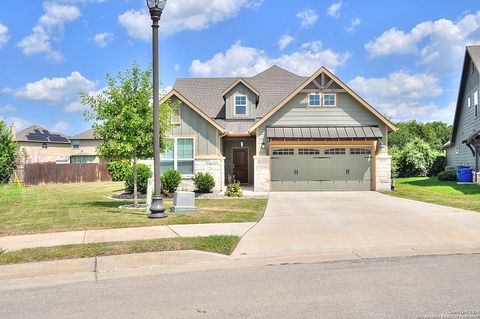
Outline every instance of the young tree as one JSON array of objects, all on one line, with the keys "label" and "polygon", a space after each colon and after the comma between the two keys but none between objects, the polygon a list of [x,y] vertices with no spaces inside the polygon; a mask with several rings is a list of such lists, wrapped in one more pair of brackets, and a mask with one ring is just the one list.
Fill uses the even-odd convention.
[{"label": "young tree", "polygon": [[[102,93],[95,95],[81,93],[82,104],[90,106],[90,110],[84,113],[85,119],[94,121],[93,129],[96,137],[102,139],[103,143],[98,147],[98,151],[102,156],[133,161],[134,189],[134,204],[138,207],[138,197],[137,190],[138,186],[137,169],[137,159],[145,159],[153,157],[153,109],[151,103],[152,87],[150,70],[142,70],[136,62],[132,68],[126,70],[123,74],[119,72],[117,76],[106,75],[107,87]],[[171,129],[172,109],[170,103],[161,104],[160,115],[160,138],[161,152],[165,151],[169,145],[165,137],[167,132]]]},{"label": "young tree", "polygon": [[4,183],[8,182],[13,172],[16,167],[16,163],[17,143],[13,139],[11,132],[4,121],[0,119],[0,183]]}]

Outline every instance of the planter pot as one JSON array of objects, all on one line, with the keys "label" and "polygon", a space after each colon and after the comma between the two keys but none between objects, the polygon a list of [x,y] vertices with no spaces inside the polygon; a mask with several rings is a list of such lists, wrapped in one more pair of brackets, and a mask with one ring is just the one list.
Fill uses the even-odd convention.
[{"label": "planter pot", "polygon": [[171,208],[172,212],[180,213],[195,212],[197,211],[197,207],[195,205],[195,193],[193,192],[177,191],[174,194],[174,199],[173,204]]}]

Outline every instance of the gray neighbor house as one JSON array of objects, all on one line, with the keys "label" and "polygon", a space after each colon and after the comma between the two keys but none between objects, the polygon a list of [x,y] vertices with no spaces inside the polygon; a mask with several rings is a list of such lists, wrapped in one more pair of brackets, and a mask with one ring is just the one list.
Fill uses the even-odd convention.
[{"label": "gray neighbor house", "polygon": [[478,153],[480,149],[480,137],[479,98],[480,90],[479,86],[480,52],[480,45],[474,46],[467,46],[463,66],[453,126],[452,136],[450,141],[443,146],[446,150],[447,161],[447,165],[452,167],[461,166],[470,166],[477,173],[479,168],[478,157]]},{"label": "gray neighbor house", "polygon": [[198,172],[210,172],[216,180],[216,191],[223,189],[231,175],[242,184],[253,186],[255,192],[283,191],[352,190],[391,190],[391,158],[388,154],[388,133],[397,129],[393,124],[327,69],[322,67],[309,77],[298,76],[275,65],[252,77],[194,78],[178,78],[172,90],[161,101],[171,100],[177,107],[174,119],[175,126],[170,133],[174,148],[160,157],[162,170],[173,167],[181,171],[186,180]]}]

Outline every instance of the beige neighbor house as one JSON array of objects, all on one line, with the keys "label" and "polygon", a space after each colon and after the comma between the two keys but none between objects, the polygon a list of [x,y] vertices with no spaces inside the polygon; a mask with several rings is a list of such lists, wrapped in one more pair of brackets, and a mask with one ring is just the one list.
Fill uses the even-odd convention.
[{"label": "beige neighbor house", "polygon": [[170,167],[180,170],[186,179],[198,172],[210,172],[215,178],[217,191],[223,188],[229,176],[233,176],[244,185],[253,185],[256,192],[277,191],[362,190],[391,190],[391,159],[388,153],[388,132],[396,130],[394,125],[326,68],[322,67],[309,77],[298,76],[277,66],[274,66],[252,77],[200,78],[179,78],[172,89],[161,101],[173,100],[178,106],[174,128],[170,133],[174,146],[172,150],[161,156],[162,171]]},{"label": "beige neighbor house", "polygon": [[16,133],[16,129],[13,125],[11,129],[20,150],[26,153],[26,163],[56,162],[60,164],[77,163],[99,163],[104,161],[97,154],[96,150],[97,146],[101,144],[101,140],[95,138],[91,129],[74,136],[70,137],[60,133],[51,132],[37,125],[33,125]]}]

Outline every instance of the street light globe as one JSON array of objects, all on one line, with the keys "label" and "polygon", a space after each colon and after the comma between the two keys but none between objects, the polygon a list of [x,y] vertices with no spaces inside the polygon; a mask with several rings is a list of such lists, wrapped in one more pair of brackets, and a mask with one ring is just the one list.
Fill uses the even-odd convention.
[{"label": "street light globe", "polygon": [[149,9],[158,9],[162,10],[165,8],[166,2],[168,0],[146,0],[147,5]]}]

